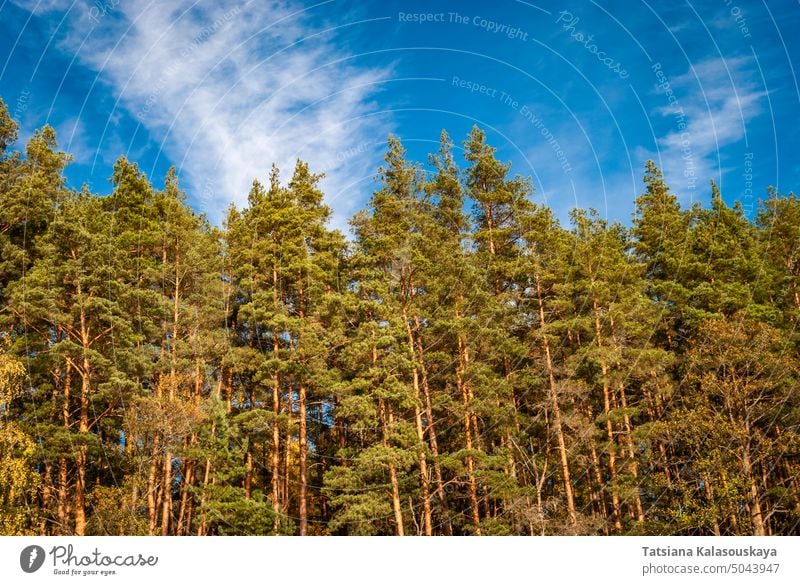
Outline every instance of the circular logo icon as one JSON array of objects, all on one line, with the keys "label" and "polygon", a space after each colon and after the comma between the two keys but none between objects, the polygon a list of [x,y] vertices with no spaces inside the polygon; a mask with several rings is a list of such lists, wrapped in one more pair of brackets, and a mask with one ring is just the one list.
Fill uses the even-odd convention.
[{"label": "circular logo icon", "polygon": [[43,548],[37,545],[30,545],[23,549],[20,555],[20,565],[23,571],[27,573],[33,573],[40,569],[45,560],[45,552]]}]

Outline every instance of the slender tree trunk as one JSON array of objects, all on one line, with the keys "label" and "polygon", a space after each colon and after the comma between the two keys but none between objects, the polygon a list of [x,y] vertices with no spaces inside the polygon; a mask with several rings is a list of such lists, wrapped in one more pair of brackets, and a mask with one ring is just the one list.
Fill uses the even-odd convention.
[{"label": "slender tree trunk", "polygon": [[[395,519],[396,529],[396,533],[399,537],[404,535],[404,523],[400,495],[398,478],[394,464],[389,461],[388,466],[390,478],[392,501],[392,505]],[[385,403],[384,399],[379,397],[379,414],[381,421],[383,433],[383,444],[385,448],[389,449],[389,429],[393,424],[393,416],[389,405]],[[373,331],[372,336],[373,339],[371,347],[371,363],[373,368],[377,367],[378,358],[377,347],[374,340],[375,335]]]},{"label": "slender tree trunk", "polygon": [[[485,204],[484,209],[487,225],[488,240],[490,256],[494,257],[496,254],[496,248],[494,240],[494,221],[493,210],[491,204]],[[482,185],[484,192],[488,192],[487,186],[485,183]]]},{"label": "slender tree trunk", "polygon": [[[307,509],[308,503],[307,458],[308,449],[307,432],[307,387],[306,383],[300,383],[298,391],[298,417],[299,427],[298,432],[299,484],[299,532],[301,536],[307,535],[308,527],[308,513]],[[305,285],[301,283],[298,292],[298,316],[302,322],[306,317],[306,308]]]},{"label": "slender tree trunk", "polygon": [[[471,404],[470,394],[465,376],[469,361],[469,355],[467,347],[460,333],[458,339],[459,362],[456,373],[457,385],[461,394],[464,411],[464,421],[465,447],[467,451],[473,451]],[[478,497],[477,482],[475,477],[473,456],[469,454],[466,459],[470,504],[470,509],[476,535],[481,535],[479,502]]]},{"label": "slender tree trunk", "polygon": [[[638,462],[635,449],[632,438],[632,425],[627,410],[627,401],[624,383],[619,383],[619,390],[620,404],[623,410],[623,430],[622,437],[626,447],[630,459],[631,473],[634,479],[638,479]],[[638,486],[638,481],[634,491],[634,507],[635,513],[632,511],[632,516],[639,522],[644,522],[644,513]],[[613,346],[615,350],[621,351],[614,330],[614,321],[612,316],[609,319],[612,331],[610,338]]]},{"label": "slender tree trunk", "polygon": [[150,458],[148,474],[147,500],[148,504],[148,528],[150,536],[155,534],[157,520],[157,489],[156,485],[157,463],[157,459],[156,455],[159,447],[159,435],[154,433],[153,439],[152,454]]},{"label": "slender tree trunk", "polygon": [[[84,444],[77,449],[76,466],[77,472],[74,505],[75,517],[75,534],[82,537],[85,533],[86,521],[85,499],[86,489],[87,461],[87,448]],[[90,365],[88,359],[84,356],[83,363],[80,403],[80,410],[79,429],[80,433],[89,433],[89,403],[90,381],[89,375]]]},{"label": "slender tree trunk", "polygon": [[69,526],[69,516],[70,512],[68,498],[69,494],[68,477],[68,462],[66,458],[60,457],[58,463],[59,470],[58,473],[58,498],[57,511],[58,529],[57,534],[62,535],[67,535],[70,533]]},{"label": "slender tree trunk", "polygon": [[[617,530],[622,530],[621,515],[621,509],[619,497],[616,487],[617,476],[616,461],[616,452],[613,426],[610,415],[611,409],[611,400],[609,384],[609,369],[605,359],[601,359],[601,375],[602,379],[604,412],[606,419],[606,432],[608,444],[608,461],[611,484],[611,491],[614,525]],[[594,320],[596,333],[596,339],[598,348],[603,348],[599,308],[596,301],[593,301]]]},{"label": "slender tree trunk", "polygon": [[[174,274],[172,329],[170,343],[170,379],[168,400],[171,405],[175,400],[178,390],[177,353],[177,346],[180,329],[180,286],[181,282],[180,271],[180,257],[176,250],[174,265]],[[169,536],[172,514],[173,501],[172,494],[172,455],[166,443],[162,470],[161,525],[161,536]],[[166,263],[166,247],[164,253],[164,260]]]},{"label": "slender tree trunk", "polygon": [[171,488],[172,478],[172,454],[168,451],[164,453],[163,466],[162,508],[161,525],[161,535],[165,536],[169,535],[172,507],[172,492]]},{"label": "slender tree trunk", "polygon": [[[187,528],[190,527],[189,510],[189,493],[194,482],[195,461],[187,461],[184,473],[184,480],[182,483],[181,496],[178,515],[178,520],[176,530],[176,535],[183,535],[187,533]],[[194,435],[190,441],[190,444],[194,444]]]},{"label": "slender tree trunk", "polygon": [[306,386],[302,383],[299,387],[299,410],[298,414],[299,422],[299,499],[299,529],[301,537],[307,535],[308,522],[307,509],[307,437]]},{"label": "slender tree trunk", "polygon": [[[773,536],[772,518],[774,511],[770,510],[769,490],[770,484],[770,479],[767,472],[766,466],[760,464],[761,472],[760,476],[763,493],[767,494],[764,499],[763,512],[764,524],[766,535],[769,536]],[[776,476],[775,481],[778,482],[777,475],[778,475],[777,470],[774,470]]]},{"label": "slender tree trunk", "polygon": [[[64,457],[60,457],[58,463],[58,472],[57,513],[58,529],[57,534],[64,535],[69,535],[69,509],[68,460]],[[70,403],[72,363],[70,359],[66,359],[63,389],[62,418],[64,428],[68,430],[71,424]]]},{"label": "slender tree trunk", "polygon": [[704,490],[708,503],[708,507],[712,514],[713,531],[715,536],[721,536],[720,526],[718,520],[717,507],[714,498],[709,474],[705,473],[703,476]]},{"label": "slender tree trunk", "polygon": [[294,418],[294,399],[290,388],[286,402],[287,407],[288,423],[284,439],[284,444],[281,474],[282,478],[281,495],[282,508],[283,515],[288,517],[291,503],[290,480],[291,475],[290,470],[291,468],[290,463],[292,439],[292,426]]},{"label": "slender tree trunk", "polygon": [[[543,466],[541,472],[536,466],[535,461],[531,461],[531,468],[534,474],[534,484],[536,488],[536,503],[537,517],[540,527],[539,534],[543,536],[546,534],[546,526],[543,499],[543,492],[545,483],[547,479],[547,472],[550,453],[549,444],[549,439],[546,451],[543,456]],[[534,528],[531,524],[531,536],[534,536]],[[531,451],[533,449],[531,444]]]},{"label": "slender tree trunk", "polygon": [[245,456],[245,472],[243,482],[244,496],[246,500],[250,500],[252,496],[252,484],[253,462],[252,452],[248,449],[248,450]]},{"label": "slender tree trunk", "polygon": [[52,511],[52,507],[53,495],[56,489],[53,483],[53,464],[49,461],[44,463],[42,475],[43,479],[41,498],[41,512],[38,523],[38,535],[43,536],[47,535],[47,517]]},{"label": "slender tree trunk", "polygon": [[[77,473],[74,503],[75,519],[75,534],[79,536],[85,535],[86,521],[85,499],[86,487],[87,461],[87,446],[81,445],[78,449],[76,460],[76,465]],[[89,429],[88,419],[89,397],[89,378],[87,374],[84,374],[82,383],[80,405],[80,414],[79,431],[82,433],[88,433]],[[84,359],[84,372],[88,372],[88,360]]]},{"label": "slender tree trunk", "polygon": [[[81,381],[79,432],[84,434],[89,432],[89,403],[91,368],[87,355],[91,345],[90,337],[84,303],[81,281],[77,280],[77,295],[79,299],[79,317],[81,342],[83,350],[82,366],[80,371]],[[85,504],[87,464],[87,448],[84,444],[78,448],[76,459],[76,485],[73,505],[75,517],[75,534],[82,537],[85,533],[86,521],[86,515]]]},{"label": "slender tree trunk", "polygon": [[190,535],[192,528],[192,523],[194,518],[195,506],[195,502],[193,498],[190,498],[187,503],[186,522],[185,521],[184,535]]},{"label": "slender tree trunk", "polygon": [[443,527],[446,535],[452,535],[452,527],[448,515],[446,494],[439,459],[439,449],[432,407],[431,394],[428,380],[427,369],[425,365],[424,352],[420,333],[421,325],[419,317],[415,315],[415,342],[417,349],[417,360],[420,368],[421,378],[421,385],[424,401],[425,415],[427,422],[427,432],[433,458],[434,475],[436,483],[436,492],[440,503]]},{"label": "slender tree trunk", "polygon": [[[420,470],[421,486],[421,495],[423,503],[423,523],[425,535],[432,536],[432,511],[430,493],[430,483],[426,457],[424,450],[424,434],[422,422],[422,416],[419,407],[415,405],[415,418],[417,434],[420,445],[418,457]],[[414,375],[418,375],[415,370]]]},{"label": "slender tree trunk", "polygon": [[[279,534],[281,507],[279,496],[280,468],[280,428],[278,422],[280,411],[280,378],[277,371],[272,374],[272,403],[274,419],[273,424],[272,451],[271,480],[272,499],[274,516],[274,532]],[[279,296],[278,289],[278,273],[277,264],[273,263],[272,275],[273,279],[273,292],[274,310],[278,309]],[[273,334],[273,359],[277,360],[280,348],[278,336],[276,330]]]},{"label": "slender tree trunk", "polygon": [[[203,489],[200,501],[200,506],[202,514],[202,519],[198,528],[197,536],[203,536],[207,534],[207,520],[206,522],[207,515],[204,507],[206,499],[206,494],[210,479],[211,465],[210,459],[206,459],[203,481]],[[214,430],[212,426],[212,438],[214,435]]]},{"label": "slender tree trunk", "polygon": [[[509,480],[513,486],[523,486],[522,480],[518,475],[517,468],[517,464],[512,446],[514,442],[513,439],[512,429],[508,428],[500,440],[502,449],[507,449],[508,453],[506,474],[510,476]],[[520,428],[517,401],[512,379],[512,368],[511,363],[508,357],[503,355],[503,363],[504,379],[510,390],[510,394],[509,398],[512,412],[513,424],[513,428],[519,434]],[[504,409],[499,397],[496,400],[497,411],[500,412]],[[507,509],[510,503],[508,498],[503,498],[502,503],[503,509]],[[528,505],[528,509],[530,509],[529,498],[526,498]]]},{"label": "slender tree trunk", "polygon": [[[392,503],[396,527],[396,533],[399,537],[404,535],[404,522],[401,503],[398,478],[394,464],[390,462],[388,466],[391,487]],[[393,416],[390,408],[381,397],[379,400],[379,408],[383,429],[383,443],[385,448],[389,448],[389,443],[388,439],[389,433],[389,427],[393,422]],[[373,345],[373,356],[375,356],[375,349]]]},{"label": "slender tree trunk", "polygon": [[557,441],[568,516],[573,531],[577,531],[577,518],[574,501],[566,442],[564,433],[552,358],[548,339],[544,329],[546,324],[544,310],[543,293],[538,273],[535,277],[536,281],[539,319],[542,330],[542,345],[545,355],[545,361],[548,378],[548,389],[550,404],[553,414],[553,422]]},{"label": "slender tree trunk", "polygon": [[[180,497],[180,503],[176,530],[176,534],[181,535],[189,534],[191,530],[191,518],[193,502],[193,498],[190,494],[195,482],[198,462],[192,459],[185,462],[184,478],[181,484]],[[203,381],[202,376],[200,359],[196,357],[195,367],[194,402],[199,405],[201,398]],[[197,444],[197,434],[192,432],[187,443],[190,448]],[[222,376],[222,372],[220,372],[220,381]]]},{"label": "slender tree trunk", "polygon": [[[759,490],[753,472],[749,445],[745,445],[742,455],[742,468],[744,477],[748,483],[750,499],[749,504],[754,536],[766,536],[765,530]],[[751,429],[747,429],[748,434]]]},{"label": "slender tree trunk", "polygon": [[608,383],[608,367],[604,362],[600,364],[603,381],[604,414],[606,415],[606,435],[608,443],[608,460],[609,472],[611,483],[611,494],[614,525],[617,530],[622,530],[621,517],[621,507],[619,497],[616,486],[617,479],[616,458],[616,448],[613,429],[613,425],[610,418],[610,391]]},{"label": "slender tree trunk", "polygon": [[[624,433],[623,435],[631,462],[631,473],[634,478],[638,480],[639,474],[638,461],[636,456],[636,452],[632,436],[632,427],[629,416],[627,412],[627,401],[624,387],[621,383],[619,390],[621,404],[624,413],[623,415]],[[645,522],[645,517],[637,480],[634,495],[634,502],[637,522]]]},{"label": "slender tree trunk", "polygon": [[[421,484],[421,494],[423,502],[423,523],[426,536],[432,535],[432,512],[430,496],[430,483],[426,457],[424,449],[425,445],[425,435],[422,422],[422,413],[419,405],[423,402],[421,394],[418,369],[416,365],[412,368],[412,382],[415,400],[415,426],[418,440],[420,444],[418,456]],[[406,307],[402,306],[402,315],[405,326],[409,348],[412,357],[416,355],[412,330]]]},{"label": "slender tree trunk", "polygon": [[[197,535],[202,536],[207,534],[208,527],[207,520],[207,514],[205,509],[206,495],[208,486],[210,482],[212,466],[210,458],[206,458],[204,469],[202,488],[199,506],[202,514],[200,523],[198,527]],[[216,433],[216,428],[215,423],[212,423],[210,434],[212,441],[215,437]]]},{"label": "slender tree trunk", "polygon": [[[597,451],[594,439],[590,437],[588,441],[590,453],[590,468],[596,489],[599,512],[603,520],[603,529],[605,534],[609,535],[607,504],[604,492],[604,484],[602,476],[600,460]],[[587,407],[589,418],[590,421],[592,418],[591,408]]]}]

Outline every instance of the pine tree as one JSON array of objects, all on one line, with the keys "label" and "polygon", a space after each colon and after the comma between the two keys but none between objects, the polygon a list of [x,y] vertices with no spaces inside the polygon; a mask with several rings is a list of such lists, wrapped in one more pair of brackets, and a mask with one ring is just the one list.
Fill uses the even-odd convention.
[{"label": "pine tree", "polygon": [[[563,502],[558,502],[565,510],[569,530],[578,532],[578,515],[574,492],[571,453],[575,447],[570,445],[565,417],[572,407],[568,391],[569,381],[564,377],[567,345],[561,342],[561,336],[568,331],[571,312],[568,299],[564,298],[563,292],[569,269],[569,239],[547,208],[537,208],[521,220],[521,227],[525,245],[520,282],[525,286],[522,309],[526,322],[531,324],[528,336],[532,361],[530,379],[532,385],[541,389],[532,402],[535,416],[531,423],[541,432],[529,438],[526,453],[530,461],[529,467],[533,472],[532,482],[536,496],[536,519],[540,525],[537,532],[546,533],[548,524],[545,512],[545,486],[549,479],[549,469],[552,448],[552,434],[555,434],[555,459],[553,466],[559,468],[563,490]],[[603,507],[599,496],[592,496],[595,512],[602,512]]]},{"label": "pine tree", "polygon": [[759,280],[765,283],[770,300],[788,319],[789,323],[796,324],[800,311],[800,263],[797,258],[800,253],[800,200],[793,192],[782,198],[776,190],[772,189],[768,192],[767,200],[763,201],[757,220],[762,248],[765,254],[764,262],[759,266]]},{"label": "pine tree", "polygon": [[763,278],[760,274],[760,253],[753,225],[747,220],[739,202],[732,208],[726,205],[717,186],[711,182],[711,208],[699,211],[696,224],[691,231],[691,244],[695,263],[690,269],[691,292],[687,316],[690,323],[707,318],[718,312],[730,315],[745,308],[752,313],[762,313],[767,309],[762,306]]},{"label": "pine tree", "polygon": [[646,191],[636,199],[636,210],[633,221],[633,248],[638,260],[644,264],[649,296],[661,308],[663,325],[657,332],[662,347],[669,348],[678,342],[683,326],[683,313],[691,293],[687,286],[692,286],[686,278],[697,262],[690,244],[691,227],[696,210],[688,212],[681,209],[677,197],[671,193],[659,168],[651,161],[646,161],[644,180]]},{"label": "pine tree", "polygon": [[55,202],[62,192],[64,185],[63,171],[71,158],[59,151],[54,130],[48,126],[36,131],[26,145],[24,159],[18,151],[9,155],[6,151],[16,138],[17,124],[8,117],[6,106],[0,99],[0,182],[0,284],[0,300],[7,301],[6,284],[22,277],[38,257],[39,250],[35,244],[38,237],[45,233],[52,214]]},{"label": "pine tree", "polygon": [[[648,377],[636,375],[639,364],[649,364],[658,372],[670,364],[663,352],[651,344],[650,338],[658,326],[660,314],[646,296],[646,284],[642,277],[643,266],[634,263],[629,253],[629,243],[626,231],[617,224],[609,226],[593,212],[574,211],[573,215],[574,237],[569,285],[574,314],[573,336],[575,340],[576,352],[572,361],[572,375],[585,383],[589,394],[583,406],[586,415],[594,420],[598,428],[599,453],[605,456],[605,465],[609,479],[606,485],[595,486],[608,492],[610,518],[615,531],[632,530],[631,520],[641,525],[645,520],[645,512],[640,488],[641,462],[633,439],[636,423],[642,411],[642,384],[648,383]],[[597,463],[592,453],[593,466]]]},{"label": "pine tree", "polygon": [[370,366],[366,372],[353,371],[349,376],[367,379],[355,383],[351,391],[363,387],[378,416],[382,444],[372,452],[366,452],[353,463],[369,468],[374,466],[376,460],[383,460],[388,472],[396,534],[403,535],[406,531],[404,512],[405,501],[410,501],[409,512],[414,515],[413,495],[403,493],[402,487],[416,488],[412,478],[406,475],[414,459],[417,465],[422,532],[432,534],[432,510],[428,454],[423,421],[424,408],[420,385],[420,369],[415,355],[412,317],[410,311],[415,285],[415,269],[413,243],[416,238],[420,183],[418,170],[405,162],[405,152],[399,139],[390,136],[385,165],[380,170],[381,189],[375,192],[370,203],[370,214],[362,213],[353,219],[358,247],[355,257],[351,261],[358,281],[355,305],[361,317],[357,336],[364,340],[363,348],[370,353],[361,357],[362,363]]},{"label": "pine tree", "polygon": [[533,211],[530,180],[519,176],[509,177],[510,166],[497,160],[494,149],[487,144],[484,132],[475,126],[465,142],[465,156],[470,165],[466,170],[465,184],[467,195],[473,202],[475,230],[472,235],[477,246],[473,258],[484,275],[487,296],[477,303],[479,329],[473,333],[471,350],[473,358],[468,376],[472,378],[469,391],[473,394],[468,400],[477,446],[483,452],[480,482],[485,485],[489,494],[484,503],[490,517],[488,533],[504,534],[510,530],[506,510],[521,495],[513,435],[520,427],[520,400],[525,388],[521,365],[528,353],[523,340],[527,327],[518,317],[525,286],[521,282],[520,266],[523,261],[522,223]]},{"label": "pine tree", "polygon": [[[794,501],[794,496],[789,496],[791,483],[777,482],[769,498],[763,484],[764,471],[784,468],[783,459],[796,443],[796,438],[786,433],[787,426],[797,408],[796,386],[798,371],[796,361],[787,350],[787,343],[781,332],[766,324],[754,321],[739,313],[730,318],[719,318],[704,322],[689,351],[687,379],[695,392],[684,394],[681,408],[675,412],[676,421],[692,447],[688,476],[695,475],[708,484],[710,496],[703,506],[711,509],[711,529],[717,533],[766,535],[774,533],[773,525],[792,520],[785,503]],[[707,523],[697,522],[699,529],[709,528]],[[688,421],[697,425],[694,429],[687,426]],[[689,501],[693,496],[687,493],[684,498]],[[695,504],[695,510],[702,509],[701,504]],[[684,425],[677,422],[685,416]]]}]

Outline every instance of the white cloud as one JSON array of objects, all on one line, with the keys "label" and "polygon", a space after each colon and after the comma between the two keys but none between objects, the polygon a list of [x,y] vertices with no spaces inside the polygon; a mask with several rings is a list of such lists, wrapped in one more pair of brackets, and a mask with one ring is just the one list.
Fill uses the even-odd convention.
[{"label": "white cloud", "polygon": [[[641,158],[653,158],[662,168],[668,183],[686,200],[695,200],[708,194],[708,180],[714,179],[720,182],[727,169],[726,160],[721,151],[726,147],[740,142],[746,136],[747,124],[761,112],[761,100],[767,93],[759,89],[754,80],[753,64],[751,58],[740,57],[728,59],[718,58],[705,60],[693,65],[685,73],[672,77],[665,73],[677,99],[675,103],[656,108],[653,114],[668,121],[673,130],[657,138],[658,152],[651,152],[641,148],[638,154]],[[662,88],[661,93],[667,104],[667,95]],[[733,161],[734,166],[740,166],[742,161]]]},{"label": "white cloud", "polygon": [[13,3],[26,10],[36,15],[42,14],[53,11],[61,11],[69,9],[75,2],[72,0],[12,0]]},{"label": "white cloud", "polygon": [[96,151],[88,143],[88,138],[84,122],[80,119],[76,117],[71,117],[66,119],[56,127],[56,131],[61,147],[72,156],[73,161],[81,163],[90,163]]},{"label": "white cloud", "polygon": [[[287,2],[177,0],[170,3],[167,11],[163,3],[146,0],[105,0],[106,11],[87,13],[96,5],[87,2],[73,8],[70,33],[62,45],[110,86],[120,106],[135,116],[177,167],[192,196],[213,221],[218,221],[230,201],[243,204],[253,178],[265,178],[273,161],[278,164],[287,180],[297,157],[307,160],[314,169],[327,169],[324,185],[335,212],[335,224],[340,227],[363,200],[350,196],[349,180],[373,172],[379,138],[390,130],[386,116],[371,115],[375,109],[371,98],[389,74],[386,70],[364,67],[336,44],[335,33],[312,24],[310,12]],[[113,111],[99,126],[113,129]]]}]

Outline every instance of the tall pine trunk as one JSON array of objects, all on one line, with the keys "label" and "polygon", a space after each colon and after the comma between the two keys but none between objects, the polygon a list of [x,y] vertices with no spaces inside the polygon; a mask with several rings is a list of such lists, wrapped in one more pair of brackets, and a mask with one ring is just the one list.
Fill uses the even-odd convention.
[{"label": "tall pine trunk", "polygon": [[308,522],[307,507],[307,426],[306,399],[306,387],[304,383],[299,386],[299,393],[298,397],[299,405],[299,410],[298,414],[299,422],[299,512],[299,531],[301,536],[307,535]]},{"label": "tall pine trunk", "polygon": [[548,379],[548,391],[550,404],[553,414],[553,423],[556,433],[561,469],[567,507],[568,518],[573,531],[577,531],[577,519],[574,501],[568,455],[559,402],[552,357],[548,338],[544,330],[546,323],[545,319],[543,295],[540,278],[535,274],[537,293],[539,322],[542,329],[542,346],[545,356],[545,362]]},{"label": "tall pine trunk", "polygon": [[[622,530],[621,515],[621,506],[617,488],[616,448],[613,425],[611,418],[611,392],[609,386],[609,368],[604,357],[601,356],[600,361],[603,395],[603,411],[606,419],[605,426],[608,445],[607,449],[609,473],[611,485],[611,492],[614,527],[618,530]],[[596,339],[598,350],[603,348],[602,336],[599,309],[597,302],[593,299],[593,309]]]},{"label": "tall pine trunk", "polygon": [[[271,486],[274,517],[274,533],[279,534],[281,508],[279,496],[280,466],[280,428],[279,424],[280,408],[280,379],[277,369],[272,376],[272,403],[274,419],[273,423],[271,477]],[[278,284],[278,267],[274,262],[272,271],[273,287],[273,304],[274,310],[278,310],[279,297]],[[278,360],[280,346],[277,331],[273,331],[273,359]]]},{"label": "tall pine trunk", "polygon": [[749,493],[749,500],[748,504],[753,530],[753,536],[766,536],[764,519],[762,511],[760,492],[753,471],[753,467],[751,458],[750,437],[750,428],[746,428],[746,437],[742,455],[742,467],[743,475],[748,485]]},{"label": "tall pine trunk", "polygon": [[[90,339],[80,280],[78,278],[77,290],[80,305],[79,309],[80,319],[80,332],[82,345],[84,352],[80,373],[81,377],[80,411],[79,420],[79,431],[82,435],[89,433],[89,411],[90,377],[91,367],[87,354],[91,344]],[[76,460],[76,484],[74,501],[75,527],[75,534],[79,536],[85,535],[86,523],[86,500],[87,446],[82,444],[78,449]]]},{"label": "tall pine trunk", "polygon": [[[58,525],[58,529],[57,534],[64,535],[69,535],[69,508],[68,461],[66,457],[60,457],[58,461],[57,517]],[[63,426],[66,431],[71,427],[70,401],[72,370],[72,362],[70,358],[66,359],[63,389],[62,416]]]},{"label": "tall pine trunk", "polygon": [[[419,368],[415,365],[412,369],[412,383],[414,391],[414,399],[415,427],[419,444],[418,458],[420,471],[421,493],[423,504],[423,522],[425,534],[429,536],[432,535],[432,512],[430,496],[430,483],[425,450],[425,435],[422,422],[422,413],[420,407],[422,400],[419,379]],[[412,358],[416,357],[413,335],[407,310],[404,304],[401,311],[406,331],[410,354]]]},{"label": "tall pine trunk", "polygon": [[[388,467],[390,478],[392,505],[396,527],[395,528],[397,536],[404,536],[404,522],[397,473],[394,465],[390,460]],[[381,397],[379,400],[379,410],[383,432],[383,444],[385,448],[389,449],[389,429],[394,420],[389,406]]]},{"label": "tall pine trunk", "polygon": [[[474,449],[473,442],[471,403],[466,373],[469,363],[469,352],[462,335],[458,334],[458,347],[459,357],[456,375],[458,389],[461,395],[464,412],[463,416],[464,426],[465,449],[470,453]],[[477,482],[474,471],[474,464],[473,455],[469,453],[466,458],[471,517],[476,535],[481,535],[479,501],[478,497]]]},{"label": "tall pine trunk", "polygon": [[452,526],[448,516],[447,501],[439,457],[439,449],[435,421],[433,415],[430,387],[428,381],[427,369],[425,365],[424,352],[421,338],[419,317],[415,315],[415,342],[417,349],[418,362],[421,374],[421,386],[423,394],[428,436],[433,459],[433,464],[437,496],[440,502],[443,527],[446,535],[452,535]]}]

